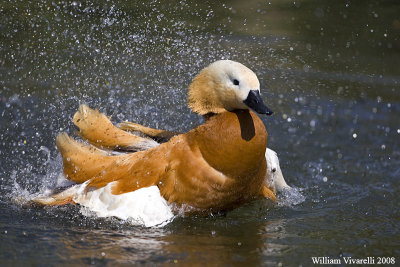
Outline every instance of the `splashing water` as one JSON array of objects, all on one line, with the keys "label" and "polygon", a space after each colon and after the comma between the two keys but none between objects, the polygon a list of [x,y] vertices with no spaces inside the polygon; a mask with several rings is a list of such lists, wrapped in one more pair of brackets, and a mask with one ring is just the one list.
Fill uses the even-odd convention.
[{"label": "splashing water", "polygon": [[301,193],[304,189],[297,188],[293,187],[289,188],[285,188],[277,195],[278,201],[278,206],[283,206],[290,207],[296,205],[298,205],[306,201],[306,200],[305,196]]},{"label": "splashing water", "polygon": [[[38,192],[31,192],[19,184],[17,180],[17,171],[14,170],[10,178],[13,182],[10,197],[15,203],[22,205],[26,204],[35,199],[44,199],[53,193],[56,188],[68,188],[67,192],[73,192],[74,196],[73,201],[81,206],[80,211],[84,216],[96,218],[113,217],[120,219],[122,223],[128,222],[134,225],[149,227],[162,227],[174,220],[173,207],[168,205],[165,199],[161,197],[158,187],[154,186],[137,190],[133,192],[120,195],[113,195],[111,192],[112,182],[103,188],[86,192],[85,190],[87,183],[75,185],[64,177],[61,172],[62,168],[62,161],[59,155],[54,159],[50,159],[50,151],[46,146],[41,146],[37,152],[44,151],[46,155],[46,160],[43,164],[47,166],[46,174],[37,177],[38,185],[37,183]],[[280,189],[278,197],[278,206],[290,206],[297,205],[305,201],[305,197],[303,196],[298,188],[285,187]],[[273,153],[277,161],[273,167],[278,168],[281,175],[281,172],[275,151]],[[184,213],[180,211],[179,216],[184,216]]]},{"label": "splashing water", "polygon": [[120,195],[113,195],[111,192],[112,182],[103,188],[86,192],[86,183],[75,185],[64,177],[62,173],[62,164],[61,155],[52,160],[48,148],[41,146],[38,151],[45,151],[47,156],[46,164],[48,169],[45,174],[38,177],[37,192],[32,192],[18,183],[17,179],[18,171],[13,171],[11,176],[12,186],[10,190],[9,197],[14,203],[21,205],[25,205],[34,199],[44,199],[53,193],[55,188],[67,188],[67,190],[75,193],[73,201],[81,206],[80,211],[83,215],[94,218],[113,217],[120,219],[122,224],[127,222],[133,225],[149,227],[160,227],[164,226],[172,221],[174,217],[171,207],[167,203],[165,199],[161,197],[158,187],[154,186],[137,190],[133,192],[127,193]]},{"label": "splashing water", "polygon": [[[398,254],[399,216],[400,117],[399,28],[399,6],[392,1],[355,2],[345,6],[339,1],[270,1],[263,3],[259,1],[220,3],[184,1],[175,2],[151,0],[130,2],[122,1],[6,1],[0,4],[0,233],[0,265],[56,265],[111,264],[252,265],[309,265],[311,256],[320,255],[361,257]],[[279,193],[278,206],[272,207],[256,201],[222,216],[206,217],[178,217],[164,227],[158,228],[133,227],[128,221],[84,216],[79,206],[37,208],[16,206],[40,192],[46,192],[69,183],[62,175],[62,163],[54,144],[55,136],[60,132],[73,133],[72,115],[82,102],[111,115],[114,122],[129,120],[152,127],[183,132],[190,130],[203,121],[186,108],[186,89],[193,76],[203,67],[218,59],[232,59],[240,62],[254,70],[260,79],[262,98],[275,110],[275,116],[263,119],[269,134],[267,144],[278,151],[283,174],[292,189]]]}]

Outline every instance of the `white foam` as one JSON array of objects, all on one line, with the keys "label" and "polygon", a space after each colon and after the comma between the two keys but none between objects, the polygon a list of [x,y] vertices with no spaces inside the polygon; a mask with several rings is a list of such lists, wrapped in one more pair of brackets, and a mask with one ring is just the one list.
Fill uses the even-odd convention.
[{"label": "white foam", "polygon": [[73,200],[83,207],[82,211],[84,214],[88,210],[95,213],[99,217],[108,217],[112,216],[123,220],[127,220],[136,225],[143,225],[147,227],[158,227],[163,226],[170,222],[174,216],[167,202],[160,194],[160,192],[157,186],[153,186],[141,189],[131,192],[118,195],[112,194],[112,189],[113,183],[110,183],[105,187],[85,192],[86,183],[78,186],[77,191]]}]

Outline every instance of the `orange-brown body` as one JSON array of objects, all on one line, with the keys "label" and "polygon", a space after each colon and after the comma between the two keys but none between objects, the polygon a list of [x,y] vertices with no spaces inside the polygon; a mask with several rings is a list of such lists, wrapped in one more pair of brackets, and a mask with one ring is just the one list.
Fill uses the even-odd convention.
[{"label": "orange-brown body", "polygon": [[226,112],[212,116],[202,125],[185,134],[175,136],[168,142],[148,150],[124,155],[114,156],[90,146],[85,146],[63,135],[58,140],[57,145],[63,156],[64,162],[64,172],[68,179],[80,183],[90,180],[88,186],[97,188],[105,186],[110,182],[117,181],[113,187],[113,194],[122,194],[153,185],[157,185],[163,197],[171,203],[184,204],[198,210],[210,210],[214,211],[229,210],[252,199],[265,195],[263,185],[266,174],[266,167],[265,152],[267,140],[267,134],[264,125],[257,115],[248,110],[237,110],[233,112]]}]

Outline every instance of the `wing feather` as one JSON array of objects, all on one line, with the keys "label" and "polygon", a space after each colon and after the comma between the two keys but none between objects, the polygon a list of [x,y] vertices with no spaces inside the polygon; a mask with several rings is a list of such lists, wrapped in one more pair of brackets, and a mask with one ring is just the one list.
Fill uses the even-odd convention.
[{"label": "wing feather", "polygon": [[88,140],[93,145],[104,148],[111,149],[131,151],[136,151],[145,150],[158,145],[158,143],[151,139],[140,137],[126,131],[120,129],[113,125],[109,118],[105,115],[97,110],[94,110],[85,105],[81,105],[73,118],[73,122],[80,130],[78,134],[83,138]]}]

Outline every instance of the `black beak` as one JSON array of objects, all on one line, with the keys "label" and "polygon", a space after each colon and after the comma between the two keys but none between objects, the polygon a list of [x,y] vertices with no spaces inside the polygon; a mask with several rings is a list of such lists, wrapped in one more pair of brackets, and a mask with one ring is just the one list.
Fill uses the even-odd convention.
[{"label": "black beak", "polygon": [[258,90],[250,90],[250,91],[247,98],[243,101],[246,105],[258,113],[263,114],[270,115],[274,114],[273,113],[263,102],[261,98]]}]

